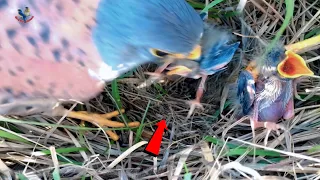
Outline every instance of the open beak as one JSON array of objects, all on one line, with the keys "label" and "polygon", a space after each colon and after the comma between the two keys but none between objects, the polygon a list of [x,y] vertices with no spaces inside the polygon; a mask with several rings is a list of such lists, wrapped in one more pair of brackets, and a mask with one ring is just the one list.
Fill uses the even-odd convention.
[{"label": "open beak", "polygon": [[286,54],[286,58],[281,62],[279,64],[277,67],[277,69],[280,75],[286,78],[297,78],[303,76],[313,76],[314,74],[307,66],[305,60],[299,55],[291,51],[286,51],[285,54]]},{"label": "open beak", "polygon": [[168,75],[179,75],[183,76],[188,74],[193,71],[185,66],[176,66],[172,68],[169,69],[171,70],[166,73]]}]

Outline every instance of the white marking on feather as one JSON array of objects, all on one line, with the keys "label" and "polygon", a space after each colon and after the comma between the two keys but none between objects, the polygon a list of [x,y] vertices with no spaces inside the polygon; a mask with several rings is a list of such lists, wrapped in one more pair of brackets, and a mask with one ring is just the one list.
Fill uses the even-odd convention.
[{"label": "white marking on feather", "polygon": [[261,106],[260,110],[265,108],[267,107],[274,102],[280,96],[282,89],[282,85],[280,80],[275,77],[270,77],[267,83],[265,83],[263,91],[261,91],[257,97],[257,101],[261,101],[267,99]]},{"label": "white marking on feather", "polygon": [[247,86],[247,90],[249,93],[251,101],[253,98],[254,100],[255,92],[255,91],[251,86]]},{"label": "white marking on feather", "polygon": [[255,83],[256,82],[252,79],[248,79],[250,80],[247,80],[247,83],[250,85],[254,85]]},{"label": "white marking on feather", "polygon": [[96,78],[100,80],[108,81],[112,81],[113,80],[119,76],[119,71],[116,71],[112,70],[112,67],[104,63],[103,62],[100,66],[99,72],[97,73],[94,71],[90,69],[88,71],[89,75],[90,75],[94,78]]}]

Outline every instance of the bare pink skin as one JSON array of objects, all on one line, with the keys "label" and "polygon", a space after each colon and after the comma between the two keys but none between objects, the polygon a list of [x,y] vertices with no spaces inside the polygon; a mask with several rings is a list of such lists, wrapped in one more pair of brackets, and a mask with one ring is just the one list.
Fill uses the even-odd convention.
[{"label": "bare pink skin", "polygon": [[[104,86],[102,81],[89,75],[88,70],[98,72],[99,66],[103,62],[96,49],[91,37],[91,31],[95,24],[95,13],[99,0],[84,1],[68,0],[33,0],[34,4],[25,4],[29,2],[25,0],[7,0],[8,5],[0,10],[1,23],[0,36],[0,77],[2,77],[0,84],[0,91],[8,91],[9,88],[16,99],[19,94],[24,93],[28,99],[46,97],[61,99],[74,99],[80,101],[85,101],[92,98],[101,92]],[[15,18],[18,14],[17,9],[23,10],[28,5],[31,15],[35,17],[30,22],[26,23],[18,22]],[[50,31],[48,41],[44,41],[41,35],[44,25],[48,27]],[[57,51],[61,54],[59,59],[55,58],[53,51]],[[37,44],[35,45],[29,42],[28,39],[32,38]],[[14,31],[14,35],[10,38],[7,32]],[[67,42],[67,45],[62,42]]]}]

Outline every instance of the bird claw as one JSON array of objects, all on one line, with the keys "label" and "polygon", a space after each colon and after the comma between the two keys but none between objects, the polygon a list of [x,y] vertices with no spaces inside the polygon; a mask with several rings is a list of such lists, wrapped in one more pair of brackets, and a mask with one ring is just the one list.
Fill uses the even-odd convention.
[{"label": "bird claw", "polygon": [[273,130],[278,132],[276,133],[280,132],[277,130],[282,129],[280,130],[285,130],[285,128],[282,124],[278,124],[271,122],[264,122],[264,127],[269,130]]},{"label": "bird claw", "polygon": [[269,135],[272,130],[275,131],[276,131],[277,135],[280,136],[280,132],[279,129],[284,130],[285,130],[285,128],[282,124],[278,124],[271,122],[264,122],[264,127],[268,130],[264,140],[264,146],[267,146]]},{"label": "bird claw", "polygon": [[265,127],[263,128],[267,129],[267,133],[264,140],[264,145],[267,146],[268,140],[269,135],[271,131],[275,131],[279,137],[280,135],[280,130],[279,132],[280,128],[282,130],[286,130],[286,129],[282,124],[278,124],[273,122],[261,122],[253,121],[252,128],[253,128],[253,132],[254,134],[254,129],[255,129],[259,127]]},{"label": "bird claw", "polygon": [[[70,111],[70,112],[62,107],[58,107],[54,109],[53,110],[52,114],[55,116],[64,116],[75,119],[82,120],[81,124],[83,125],[85,123],[82,121],[85,121],[101,127],[111,127],[120,128],[125,127],[127,126],[123,123],[119,122],[110,120],[110,119],[119,115],[120,113],[119,111],[114,111],[109,113],[103,114],[90,113],[85,111]],[[111,130],[105,130],[106,134],[112,139],[115,141],[119,140],[119,136],[114,132]],[[140,124],[140,122],[131,122],[127,124],[130,127],[138,127]],[[121,113],[125,113],[124,112],[124,111],[122,108]]]},{"label": "bird claw", "polygon": [[190,109],[187,116],[187,119],[189,119],[196,108],[201,108],[199,109],[204,110],[204,108],[202,104],[198,101],[197,100],[193,100],[191,101],[186,101],[188,102],[186,103],[190,105]]}]

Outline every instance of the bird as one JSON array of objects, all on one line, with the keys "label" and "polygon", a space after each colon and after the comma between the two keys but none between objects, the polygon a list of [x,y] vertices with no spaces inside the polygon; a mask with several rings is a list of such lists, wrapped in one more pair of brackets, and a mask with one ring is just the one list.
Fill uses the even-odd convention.
[{"label": "bird", "polygon": [[23,13],[21,9],[18,9],[18,13],[21,19],[23,19],[24,23],[26,23],[26,20],[27,16]]},{"label": "bird", "polygon": [[[305,61],[297,52],[302,49],[320,43],[320,36],[315,38],[305,40],[295,44],[284,46],[280,44],[277,44],[268,51],[265,50],[264,54],[249,63],[247,67],[240,72],[236,85],[237,87],[236,92],[238,100],[238,105],[240,105],[240,114],[243,116],[249,116],[251,126],[253,133],[256,128],[263,127],[268,130],[267,136],[272,130],[277,131],[281,129],[285,130],[284,126],[277,122],[282,118],[287,120],[294,118],[294,93],[297,83],[297,78],[314,76],[313,72],[307,65]],[[258,66],[258,61],[263,61],[261,67]]]},{"label": "bird", "polygon": [[27,7],[26,6],[24,12],[25,16],[30,16],[30,9]]},{"label": "bird", "polygon": [[[158,68],[155,73],[147,73],[152,75],[151,82],[149,79],[149,85],[155,81],[155,79],[160,79],[162,75],[158,75],[165,70],[169,70],[165,74],[169,76],[176,75],[187,78],[201,79],[199,86],[198,86],[195,99],[187,102],[190,106],[190,109],[186,118],[190,118],[195,108],[199,108],[204,109],[200,101],[204,93],[206,80],[209,75],[212,75],[220,71],[225,70],[228,63],[232,60],[234,55],[240,44],[240,42],[233,42],[234,38],[228,29],[206,21],[208,17],[206,13],[199,13],[200,16],[204,22],[204,28],[203,35],[200,41],[200,47],[201,55],[194,59],[184,59],[177,61],[172,61]],[[142,85],[146,86],[146,82]]]},{"label": "bird", "polygon": [[[198,49],[200,40],[203,33],[203,22],[198,13],[184,0],[157,0],[141,1],[123,0],[119,1],[109,0],[77,1],[69,1],[57,0],[48,2],[47,0],[38,0],[27,6],[31,9],[37,9],[32,13],[36,18],[32,21],[32,25],[24,26],[14,22],[9,18],[1,20],[4,25],[1,29],[0,60],[0,76],[4,78],[0,83],[0,115],[26,116],[36,114],[44,114],[52,116],[64,116],[90,122],[101,126],[114,127],[125,127],[124,123],[107,120],[121,112],[117,111],[104,114],[93,114],[88,112],[76,111],[69,112],[64,105],[76,102],[85,102],[95,97],[102,92],[106,83],[143,64],[150,63],[164,63],[169,58],[191,58],[200,56]],[[0,16],[6,17],[7,10],[13,9],[20,4],[20,0],[5,0],[6,2],[0,9]],[[115,141],[120,138],[111,130],[106,133]],[[127,125],[133,127],[139,126],[139,122],[132,122]]]}]

